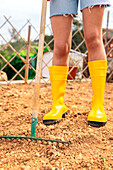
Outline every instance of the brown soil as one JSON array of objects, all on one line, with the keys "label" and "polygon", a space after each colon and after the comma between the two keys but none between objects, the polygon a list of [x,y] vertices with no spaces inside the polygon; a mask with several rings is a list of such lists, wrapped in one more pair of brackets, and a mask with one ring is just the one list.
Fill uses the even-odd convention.
[{"label": "brown soil", "polygon": [[[69,111],[69,115],[60,122],[54,125],[46,126],[42,123],[42,119],[43,115],[47,113],[51,108],[52,100],[51,93],[51,89],[50,85],[48,85],[41,87],[40,100],[40,107],[38,119],[38,123],[37,128],[36,137],[55,139],[67,141],[71,141],[71,145],[61,144],[57,145],[54,143],[49,142],[48,144],[39,142],[32,141],[12,140],[0,140],[0,170],[5,169],[17,170],[18,169],[24,170],[47,169],[57,170],[58,169],[78,169],[84,170],[91,169],[96,170],[101,169],[101,170],[113,168],[113,83],[106,84],[105,97],[105,110],[107,114],[108,118],[108,122],[104,127],[98,128],[92,127],[87,124],[87,116],[91,108],[91,104],[92,90],[90,82],[74,83],[68,82],[66,90],[65,101]],[[0,86],[0,136],[5,135],[26,136],[30,136],[31,124],[32,103],[33,89],[33,85],[12,85],[8,86]]]}]

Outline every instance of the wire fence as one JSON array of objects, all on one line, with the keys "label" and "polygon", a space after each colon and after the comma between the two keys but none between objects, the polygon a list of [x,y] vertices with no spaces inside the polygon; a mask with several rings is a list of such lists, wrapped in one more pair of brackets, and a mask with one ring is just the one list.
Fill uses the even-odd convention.
[{"label": "wire fence", "polygon": [[[39,30],[34,26],[30,20],[27,20],[25,24],[20,28],[22,29],[17,30],[11,21],[11,17],[7,18],[8,17],[4,16],[4,20],[2,24],[0,26],[0,79],[1,83],[5,82],[6,84],[10,84],[15,80],[23,80],[27,84],[29,79],[31,83],[35,79],[36,65],[36,60],[38,56],[38,48],[39,34]],[[73,25],[72,42],[72,48],[69,55],[69,65],[70,67],[68,75],[68,79],[74,81],[78,79],[81,80],[83,77],[86,81],[88,77],[89,79],[88,62],[88,53],[87,49],[85,45],[85,41],[84,37],[82,24],[77,24],[78,22]],[[47,35],[45,36],[44,47],[44,52],[42,66],[42,75],[41,80],[45,83],[49,82],[48,66],[52,65],[53,52],[54,46],[54,40],[53,35]],[[103,41],[105,46],[108,63],[107,81],[111,81],[113,78],[113,30],[109,30],[108,28],[104,29],[103,30]],[[9,34],[3,34],[2,31],[3,30],[9,27],[8,26],[10,27],[9,32]],[[35,38],[31,39],[31,30],[36,33],[35,34]],[[49,24],[47,25],[46,26],[46,30],[50,30],[51,33],[51,25]],[[22,30],[26,36],[26,38],[25,39],[22,35]]]}]

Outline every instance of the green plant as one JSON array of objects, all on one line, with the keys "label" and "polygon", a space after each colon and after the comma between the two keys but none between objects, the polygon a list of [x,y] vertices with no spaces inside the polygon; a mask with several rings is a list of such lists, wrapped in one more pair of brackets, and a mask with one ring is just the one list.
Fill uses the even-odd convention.
[{"label": "green plant", "polygon": [[104,169],[107,170],[111,170],[111,169],[108,164],[108,163],[104,157],[100,157],[102,158],[100,159],[104,161]]},{"label": "green plant", "polygon": [[[18,71],[24,66],[24,64],[22,60],[17,56],[11,61],[11,65]],[[37,55],[38,51],[38,46],[32,46],[35,50],[36,51],[32,50],[31,50],[29,54],[29,58],[32,58],[30,62],[30,63],[36,70],[36,59],[37,61],[36,57],[35,59],[33,58]],[[8,65],[7,66],[4,70],[4,73],[5,71],[8,77],[8,81],[9,80],[16,74],[14,70]],[[34,78],[35,75],[35,71],[33,69],[29,69],[29,79],[30,79]],[[23,50],[18,54],[25,59],[26,59],[27,51],[27,49]],[[8,57],[10,56],[5,57],[8,61],[13,57],[17,54],[16,53],[12,53],[11,57]],[[5,63],[2,59],[0,60],[1,66],[0,64],[1,68],[2,68]],[[21,74],[24,78],[25,76],[25,72],[24,68],[21,72]],[[14,79],[17,80],[21,80],[21,78],[22,77],[18,76]],[[45,52],[49,51],[48,47],[46,47],[43,52]]]}]

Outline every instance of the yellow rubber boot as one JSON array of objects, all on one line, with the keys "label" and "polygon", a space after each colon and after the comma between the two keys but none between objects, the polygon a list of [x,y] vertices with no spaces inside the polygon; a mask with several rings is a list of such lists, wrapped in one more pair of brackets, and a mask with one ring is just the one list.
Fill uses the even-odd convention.
[{"label": "yellow rubber boot", "polygon": [[107,66],[107,61],[103,60],[95,60],[97,61],[92,61],[88,63],[89,67],[89,69],[91,80],[93,92],[92,103],[92,109],[89,114],[88,117],[88,124],[92,125],[93,126],[103,126],[105,125],[107,121],[107,117],[105,112],[104,109],[104,98],[105,84],[106,80]]},{"label": "yellow rubber boot", "polygon": [[68,71],[69,67],[67,66],[52,66],[50,67],[49,68],[49,72],[51,84],[52,89],[52,93],[53,103],[51,111],[43,117],[43,123],[46,124],[51,124],[57,122],[62,119],[63,116],[64,118],[67,113],[67,108],[64,103],[64,98],[65,90],[67,79]]}]

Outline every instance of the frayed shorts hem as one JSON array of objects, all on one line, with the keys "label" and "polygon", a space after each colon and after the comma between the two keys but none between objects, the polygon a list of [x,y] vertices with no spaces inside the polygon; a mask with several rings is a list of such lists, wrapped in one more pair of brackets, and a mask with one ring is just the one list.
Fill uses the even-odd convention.
[{"label": "frayed shorts hem", "polygon": [[63,12],[65,13],[55,13],[51,15],[50,14],[50,18],[54,16],[61,15],[72,15],[76,16],[78,13],[75,14],[75,12],[70,12],[72,13]]},{"label": "frayed shorts hem", "polygon": [[106,3],[107,2],[103,3],[104,2],[100,3],[89,4],[85,6],[80,9],[82,11],[84,8],[96,6],[100,6],[104,5],[105,7],[109,7],[111,5]]}]

